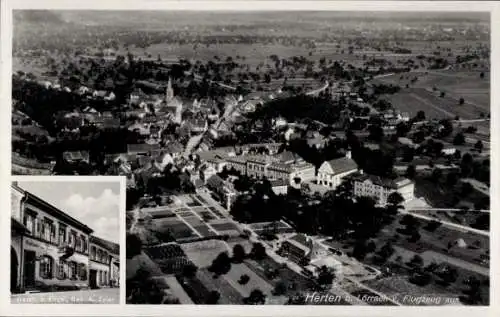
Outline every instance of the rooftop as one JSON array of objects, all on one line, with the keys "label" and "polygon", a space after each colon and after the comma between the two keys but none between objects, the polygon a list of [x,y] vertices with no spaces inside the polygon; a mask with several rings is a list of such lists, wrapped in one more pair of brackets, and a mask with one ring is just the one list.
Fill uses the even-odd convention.
[{"label": "rooftop", "polygon": [[63,153],[63,158],[66,160],[71,161],[84,160],[88,160],[89,158],[89,152],[85,151],[68,151]]},{"label": "rooftop", "polygon": [[24,194],[26,198],[25,202],[32,204],[40,208],[46,212],[62,220],[63,220],[79,229],[88,234],[92,233],[94,229],[92,229],[81,222],[49,203],[37,196],[21,188],[13,183],[12,188],[19,191]]},{"label": "rooftop", "polygon": [[403,177],[399,177],[395,179],[391,179],[385,178],[379,176],[364,174],[362,174],[355,177],[355,181],[361,182],[370,181],[374,184],[387,188],[396,189],[406,186],[414,182],[408,179]]},{"label": "rooftop", "polygon": [[151,151],[160,149],[160,145],[158,144],[149,144],[143,143],[141,144],[128,144],[127,147],[127,151],[129,154],[132,153],[138,153],[149,152]]},{"label": "rooftop", "polygon": [[334,174],[338,174],[350,171],[355,170],[357,169],[357,165],[355,161],[351,159],[346,157],[341,157],[343,158],[339,158],[332,160],[328,161],[329,166],[330,165],[334,172]]},{"label": "rooftop", "polygon": [[117,255],[120,253],[120,249],[119,244],[113,242],[94,236],[90,236],[90,243],[92,243],[100,246],[104,248],[114,254],[118,254]]}]

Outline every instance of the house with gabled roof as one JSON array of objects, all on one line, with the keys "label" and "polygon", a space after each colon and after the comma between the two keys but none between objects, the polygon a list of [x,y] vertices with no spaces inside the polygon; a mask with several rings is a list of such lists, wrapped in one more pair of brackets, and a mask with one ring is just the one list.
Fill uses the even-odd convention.
[{"label": "house with gabled roof", "polygon": [[75,163],[84,162],[88,164],[89,162],[89,152],[87,151],[67,151],[63,153],[63,158],[66,162],[71,163]]},{"label": "house with gabled roof", "polygon": [[128,144],[127,147],[127,153],[129,154],[142,155],[147,155],[151,153],[152,152],[157,151],[161,148],[159,144],[148,144],[144,143],[142,144]]},{"label": "house with gabled roof", "polygon": [[352,152],[348,151],[345,157],[335,159],[323,162],[318,171],[316,179],[318,184],[329,188],[333,190],[342,182],[343,178],[350,174],[354,173],[358,170],[356,162],[351,158],[351,153]]}]

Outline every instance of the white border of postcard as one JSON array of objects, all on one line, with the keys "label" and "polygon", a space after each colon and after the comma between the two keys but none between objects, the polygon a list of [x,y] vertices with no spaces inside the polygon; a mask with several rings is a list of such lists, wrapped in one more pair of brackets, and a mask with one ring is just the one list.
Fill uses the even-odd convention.
[{"label": "white border of postcard", "polygon": [[[12,9],[135,10],[185,10],[262,11],[431,11],[491,12],[491,30],[492,46],[491,63],[492,67],[491,80],[491,87],[500,87],[499,59],[500,23],[500,3],[483,1],[350,1],[208,1],[118,0],[88,0],[84,1],[54,0],[2,0],[1,5],[1,71],[0,144],[1,148],[0,169],[0,198],[1,208],[0,229],[1,235],[0,254],[8,254],[10,219],[9,215],[10,179],[10,153],[11,69]],[[500,296],[497,285],[500,271],[499,260],[499,252],[492,252],[491,279],[491,302],[489,307],[397,307],[351,306],[249,306],[227,305],[210,306],[202,305],[125,305],[123,300],[124,290],[121,290],[121,305],[60,305],[36,304],[28,305],[10,304],[9,283],[0,283],[0,315],[10,315],[69,316],[77,315],[94,316],[140,316],[144,315],[165,316],[312,316],[413,316],[432,315],[441,316],[445,314],[449,316],[500,316],[499,304]],[[498,89],[492,89],[491,98],[492,142],[494,146],[491,154],[493,181],[500,178],[498,166],[498,145],[500,135],[498,111],[500,98]],[[492,213],[491,249],[499,251],[499,236],[500,218],[496,213]],[[121,226],[121,264],[125,266],[125,241],[124,226]],[[8,265],[2,265],[0,271],[0,281],[9,281]],[[498,195],[491,195],[491,209],[496,210],[500,204]],[[491,193],[500,193],[498,183],[491,181]],[[77,176],[78,180],[85,181],[88,176]],[[110,178],[89,176],[94,180]],[[121,273],[123,282],[125,270],[122,266]],[[49,176],[52,181],[60,177]]]}]

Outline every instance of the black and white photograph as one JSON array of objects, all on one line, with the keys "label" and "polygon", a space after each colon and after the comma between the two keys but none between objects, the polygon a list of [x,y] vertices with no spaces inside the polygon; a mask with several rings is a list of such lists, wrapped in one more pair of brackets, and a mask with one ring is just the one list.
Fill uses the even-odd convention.
[{"label": "black and white photograph", "polygon": [[10,256],[11,270],[11,303],[16,304],[120,304],[120,260],[119,235],[120,181],[110,182],[55,181],[45,178],[41,181],[35,180],[14,181],[11,185],[11,252]]},{"label": "black and white photograph", "polygon": [[[327,9],[290,9],[276,1],[276,10],[261,10],[218,4],[219,9],[172,10],[167,6],[127,9],[14,9],[12,13],[11,134],[10,174],[45,177],[96,178],[120,175],[126,190],[124,223],[119,223],[119,186],[106,183],[49,184],[18,182],[12,184],[11,303],[58,300],[106,304],[109,297],[119,304],[119,287],[123,287],[125,308],[143,313],[144,305],[280,305],[387,307],[488,306],[494,301],[490,291],[490,183],[492,122],[492,12],[441,5],[448,9],[394,11],[387,3],[376,11],[359,7],[355,10]],[[126,251],[121,264],[118,253],[120,242]],[[120,266],[125,280],[118,279]]]}]

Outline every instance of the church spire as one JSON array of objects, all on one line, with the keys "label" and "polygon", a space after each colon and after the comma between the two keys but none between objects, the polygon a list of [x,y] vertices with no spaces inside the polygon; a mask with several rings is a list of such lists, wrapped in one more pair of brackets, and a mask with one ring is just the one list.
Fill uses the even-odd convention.
[{"label": "church spire", "polygon": [[171,78],[170,76],[167,85],[165,99],[167,104],[173,100],[174,98],[174,92],[172,87]]}]

